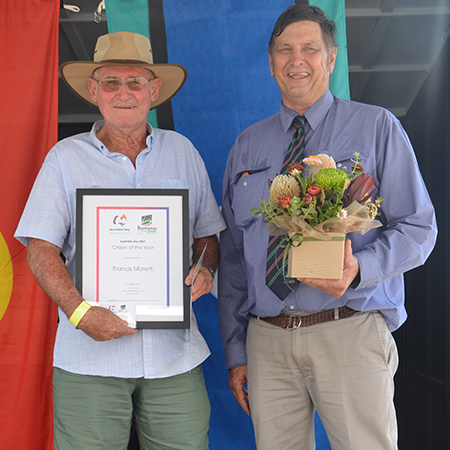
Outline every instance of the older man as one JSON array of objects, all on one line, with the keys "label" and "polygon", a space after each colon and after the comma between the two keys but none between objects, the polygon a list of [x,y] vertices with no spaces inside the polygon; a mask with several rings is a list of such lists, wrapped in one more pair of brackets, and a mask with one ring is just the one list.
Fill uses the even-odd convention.
[{"label": "older man", "polygon": [[135,415],[141,447],[156,449],[207,449],[210,408],[200,364],[210,353],[193,317],[190,329],[137,330],[106,308],[87,305],[74,285],[76,220],[75,219],[76,188],[189,188],[189,227],[193,258],[191,270],[184,283],[192,284],[194,268],[207,243],[203,260],[192,288],[192,301],[210,291],[218,260],[218,245],[216,234],[225,227],[211,190],[208,176],[201,157],[189,141],[177,133],[153,128],[146,122],[149,110],[170,99],[184,84],[186,72],[182,66],[171,64],[153,64],[150,42],[146,37],[134,33],[120,32],[103,36],[98,39],[93,62],[70,62],[61,67],[62,76],[72,89],[85,100],[98,107],[104,119],[94,124],[90,133],[83,133],[61,141],[48,154],[36,181],[16,232],[16,237],[28,247],[28,259],[31,270],[42,288],[59,307],[60,317],[54,352],[54,413],[56,449],[127,449],[132,415]]},{"label": "older man", "polygon": [[[393,450],[397,448],[396,416],[393,401],[393,379],[397,366],[397,349],[391,333],[407,319],[404,303],[403,273],[424,263],[434,246],[437,232],[434,211],[409,141],[399,121],[385,109],[335,98],[328,89],[336,57],[335,28],[319,8],[310,6],[293,6],[283,13],[276,22],[269,44],[270,69],[280,90],[282,102],[278,113],[251,126],[239,136],[229,156],[223,184],[223,214],[228,227],[221,235],[221,258],[219,284],[219,310],[222,336],[230,384],[236,399],[245,411],[252,414],[258,450],[314,449],[313,415],[318,410],[333,450]],[[266,285],[266,263],[268,236],[265,223],[250,211],[261,199],[269,196],[268,184],[280,171],[293,136],[304,140],[303,157],[324,153],[333,157],[339,168],[350,167],[353,153],[358,151],[363,169],[375,177],[378,197],[383,197],[380,220],[383,226],[361,235],[350,232],[346,244],[342,279],[303,279],[295,286],[273,290]],[[245,386],[248,380],[248,397]]]}]

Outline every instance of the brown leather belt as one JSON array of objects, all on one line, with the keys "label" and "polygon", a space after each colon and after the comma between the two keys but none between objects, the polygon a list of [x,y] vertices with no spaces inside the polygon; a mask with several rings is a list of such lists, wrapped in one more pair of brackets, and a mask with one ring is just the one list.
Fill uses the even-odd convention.
[{"label": "brown leather belt", "polygon": [[258,319],[279,327],[292,330],[301,327],[310,326],[336,320],[351,317],[358,312],[346,306],[342,307],[302,316],[291,314],[284,314],[274,317],[266,317],[252,316]]}]

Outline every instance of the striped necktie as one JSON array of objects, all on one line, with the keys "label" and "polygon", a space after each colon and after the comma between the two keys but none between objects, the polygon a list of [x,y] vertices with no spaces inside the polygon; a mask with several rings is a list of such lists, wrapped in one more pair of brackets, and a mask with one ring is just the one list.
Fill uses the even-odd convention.
[{"label": "striped necktie", "polygon": [[[292,291],[298,283],[297,279],[285,278],[282,273],[286,274],[287,258],[283,267],[283,259],[285,248],[279,247],[279,244],[284,245],[286,242],[285,236],[270,236],[268,246],[266,268],[266,284],[282,301]],[[286,174],[290,163],[299,161],[304,150],[304,130],[305,120],[304,116],[296,116],[293,121],[295,131],[287,151],[286,150],[284,161],[281,168],[281,174]]]}]

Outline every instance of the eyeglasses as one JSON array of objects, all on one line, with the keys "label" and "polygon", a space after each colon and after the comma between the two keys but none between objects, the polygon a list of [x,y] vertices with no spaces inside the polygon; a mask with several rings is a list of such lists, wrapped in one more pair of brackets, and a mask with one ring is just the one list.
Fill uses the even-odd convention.
[{"label": "eyeglasses", "polygon": [[101,80],[98,80],[92,77],[92,79],[98,83],[104,92],[114,92],[119,90],[123,82],[127,85],[128,89],[132,91],[141,91],[146,87],[148,82],[152,81],[155,78],[149,79],[142,77],[130,77],[124,80],[114,77],[108,77]]}]

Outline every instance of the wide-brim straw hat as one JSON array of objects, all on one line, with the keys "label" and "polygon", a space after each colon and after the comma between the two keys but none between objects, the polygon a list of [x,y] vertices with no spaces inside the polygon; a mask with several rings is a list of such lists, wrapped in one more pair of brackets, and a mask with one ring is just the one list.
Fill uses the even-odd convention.
[{"label": "wide-brim straw hat", "polygon": [[60,68],[61,77],[73,91],[84,100],[94,106],[98,105],[92,101],[89,93],[88,80],[96,68],[104,66],[130,66],[143,67],[149,69],[158,77],[162,79],[162,83],[158,97],[151,105],[151,110],[171,99],[182,88],[187,76],[187,71],[183,66],[176,64],[154,64],[152,51],[150,42],[148,38],[140,34],[128,32],[117,32],[104,35],[98,38],[94,52],[93,61],[71,61],[63,63]]}]

